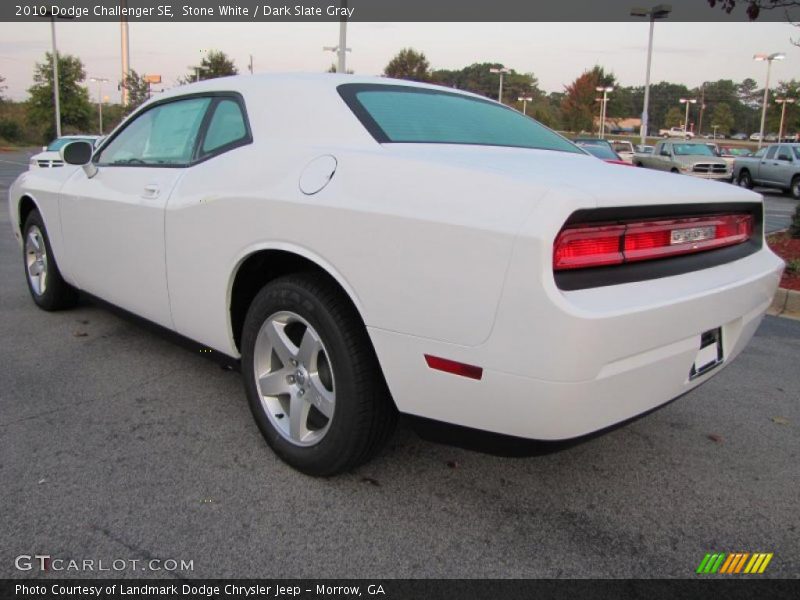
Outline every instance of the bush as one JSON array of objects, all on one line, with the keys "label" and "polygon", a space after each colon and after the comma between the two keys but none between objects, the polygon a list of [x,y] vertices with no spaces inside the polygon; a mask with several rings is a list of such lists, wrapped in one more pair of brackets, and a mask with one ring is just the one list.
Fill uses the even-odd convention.
[{"label": "bush", "polygon": [[10,142],[18,142],[22,137],[22,129],[17,122],[9,119],[0,119],[0,137]]}]

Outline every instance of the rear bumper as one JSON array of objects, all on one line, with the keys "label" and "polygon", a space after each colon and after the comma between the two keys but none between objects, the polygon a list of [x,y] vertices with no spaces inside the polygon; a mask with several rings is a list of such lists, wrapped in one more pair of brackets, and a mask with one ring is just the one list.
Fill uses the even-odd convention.
[{"label": "rear bumper", "polygon": [[[550,303],[537,307],[528,306],[528,315],[519,315],[514,298],[505,298],[490,340],[480,347],[467,348],[378,329],[369,330],[391,390],[400,411],[487,431],[541,440],[569,439],[597,431],[658,407],[701,384],[730,364],[750,341],[773,297],[784,263],[766,249],[744,259],[703,271],[651,281],[573,292],[550,291]],[[718,327],[722,328],[723,364],[692,380],[688,379],[699,349],[702,332]],[[427,368],[423,354],[432,354],[484,368],[482,380],[472,380]]]}]

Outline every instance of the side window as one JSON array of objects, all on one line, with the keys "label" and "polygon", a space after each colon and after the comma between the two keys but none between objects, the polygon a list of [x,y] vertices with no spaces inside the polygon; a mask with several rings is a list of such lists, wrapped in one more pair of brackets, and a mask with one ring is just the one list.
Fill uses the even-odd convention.
[{"label": "side window", "polygon": [[778,153],[778,160],[787,161],[792,161],[791,151],[790,151],[789,147],[785,146],[780,146]]},{"label": "side window", "polygon": [[765,154],[766,159],[772,159],[775,157],[776,149],[777,151],[777,146],[771,146],[767,149],[766,156]]},{"label": "side window", "polygon": [[244,116],[239,104],[235,100],[229,99],[222,99],[216,105],[201,148],[201,155],[208,155],[218,150],[246,139],[248,135]]},{"label": "side window", "polygon": [[753,155],[756,158],[764,158],[767,150],[767,148],[763,148],[759,150]]},{"label": "side window", "polygon": [[212,99],[206,98],[183,99],[156,106],[135,118],[101,153],[97,162],[102,165],[143,165],[166,166],[184,166],[190,164],[202,120]]}]

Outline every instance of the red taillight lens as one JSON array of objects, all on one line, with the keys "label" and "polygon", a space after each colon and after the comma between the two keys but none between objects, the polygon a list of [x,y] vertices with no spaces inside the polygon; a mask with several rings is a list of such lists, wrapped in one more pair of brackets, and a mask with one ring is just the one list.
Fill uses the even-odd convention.
[{"label": "red taillight lens", "polygon": [[623,259],[621,240],[626,228],[622,225],[566,228],[559,235],[554,248],[554,269],[568,269],[617,264],[622,263]]},{"label": "red taillight lens", "polygon": [[563,229],[555,241],[553,262],[554,270],[560,270],[603,266],[628,262],[647,260],[703,251],[741,243],[750,238],[753,226],[753,217],[749,214],[737,214],[632,222],[610,225],[569,226]]}]

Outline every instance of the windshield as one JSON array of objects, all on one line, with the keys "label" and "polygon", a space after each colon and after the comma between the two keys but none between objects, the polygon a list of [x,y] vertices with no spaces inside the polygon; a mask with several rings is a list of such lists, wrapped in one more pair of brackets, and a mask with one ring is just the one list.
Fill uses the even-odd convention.
[{"label": "windshield", "polygon": [[714,152],[707,146],[703,144],[673,144],[673,151],[675,155],[700,156],[715,156]]},{"label": "windshield", "polygon": [[534,120],[512,109],[491,101],[440,90],[398,85],[368,84],[343,84],[337,89],[350,108],[376,140],[381,143],[423,143],[501,146],[542,149],[577,153],[581,151],[567,140]]},{"label": "windshield", "polygon": [[725,153],[735,156],[750,156],[753,154],[750,150],[742,148],[729,148],[725,150]]},{"label": "windshield", "polygon": [[580,143],[579,145],[596,157],[605,160],[620,160],[620,158],[612,149],[607,146],[602,145],[586,144]]},{"label": "windshield", "polygon": [[72,142],[79,141],[85,141],[94,144],[95,139],[89,138],[85,138],[63,137],[55,140],[47,147],[47,151],[57,151],[67,144]]}]

